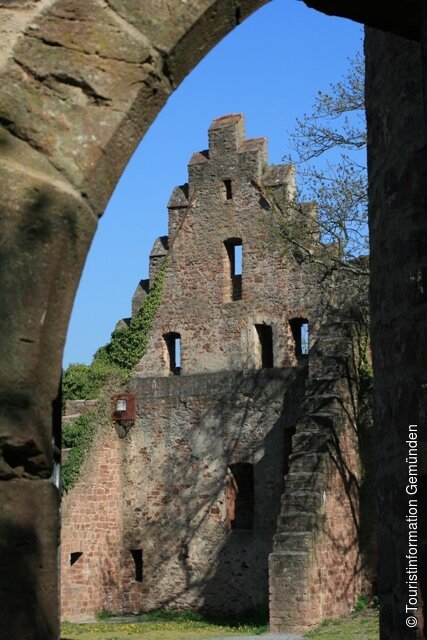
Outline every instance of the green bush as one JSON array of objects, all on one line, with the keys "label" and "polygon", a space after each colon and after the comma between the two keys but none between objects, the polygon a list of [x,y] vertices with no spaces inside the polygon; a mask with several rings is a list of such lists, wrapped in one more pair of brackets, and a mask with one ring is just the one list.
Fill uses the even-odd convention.
[{"label": "green bush", "polygon": [[364,611],[368,606],[369,600],[367,596],[365,595],[359,595],[354,608],[355,611]]}]

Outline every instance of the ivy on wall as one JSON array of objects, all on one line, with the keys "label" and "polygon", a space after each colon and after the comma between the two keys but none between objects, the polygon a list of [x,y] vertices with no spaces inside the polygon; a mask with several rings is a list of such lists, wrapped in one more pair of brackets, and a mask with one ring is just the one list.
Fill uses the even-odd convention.
[{"label": "ivy on wall", "polygon": [[132,367],[141,359],[147,349],[148,336],[161,301],[163,293],[165,273],[169,262],[168,256],[166,257],[155,281],[138,312],[132,319],[128,327],[116,329],[112,334],[110,342],[97,351],[90,365],[82,364],[70,364],[63,376],[63,401],[79,399],[92,399],[97,398],[100,391],[108,379],[115,378],[118,383],[125,383],[129,378]]},{"label": "ivy on wall", "polygon": [[73,487],[78,479],[84,460],[90,448],[93,441],[99,419],[99,412],[88,412],[84,413],[74,420],[64,424],[62,431],[62,447],[70,449],[67,459],[61,466],[61,474],[62,488],[66,491]]},{"label": "ivy on wall", "polygon": [[[105,392],[104,405],[108,406],[106,399],[119,390],[120,386],[130,378],[132,368],[144,355],[148,342],[148,336],[162,299],[165,275],[170,260],[166,257],[155,281],[138,312],[127,327],[117,329],[113,332],[109,343],[97,351],[90,365],[76,363],[69,365],[63,376],[63,401],[81,399],[99,399],[103,391]],[[85,458],[91,446],[98,427],[107,419],[108,410],[102,410],[86,412],[74,420],[63,424],[63,447],[70,449],[67,459],[62,465],[62,487],[66,491],[73,487],[78,479]]]},{"label": "ivy on wall", "polygon": [[151,288],[138,312],[132,319],[128,327],[116,329],[112,334],[112,338],[109,344],[99,350],[95,356],[95,359],[99,357],[106,357],[111,364],[125,370],[130,370],[143,356],[147,348],[148,336],[161,301],[163,293],[165,274],[169,261],[167,256],[164,261],[154,284]]}]

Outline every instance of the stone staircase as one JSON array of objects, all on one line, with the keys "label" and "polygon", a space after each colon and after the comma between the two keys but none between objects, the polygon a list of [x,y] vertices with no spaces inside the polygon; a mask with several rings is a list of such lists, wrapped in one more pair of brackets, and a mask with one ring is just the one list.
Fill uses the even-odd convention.
[{"label": "stone staircase", "polygon": [[324,613],[321,573],[324,551],[323,542],[327,497],[331,490],[331,478],[336,471],[337,460],[340,456],[340,446],[346,447],[345,441],[351,440],[345,432],[351,423],[352,392],[353,382],[351,371],[352,339],[352,328],[350,322],[332,322],[325,326],[309,359],[309,374],[300,417],[297,422],[292,442],[292,453],[289,458],[289,468],[281,501],[281,509],[277,523],[277,532],[274,538],[273,552],[270,556],[270,618],[272,631],[296,631],[308,629],[321,621]]}]

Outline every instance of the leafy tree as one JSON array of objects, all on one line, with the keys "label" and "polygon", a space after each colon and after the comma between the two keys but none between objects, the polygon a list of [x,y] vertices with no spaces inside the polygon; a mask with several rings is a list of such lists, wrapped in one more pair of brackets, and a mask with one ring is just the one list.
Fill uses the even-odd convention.
[{"label": "leafy tree", "polygon": [[[312,112],[297,120],[295,129],[290,135],[291,144],[296,156],[287,158],[295,164],[304,187],[302,191],[288,195],[285,202],[280,202],[272,189],[265,189],[263,194],[272,206],[278,231],[286,246],[301,257],[333,268],[344,268],[355,273],[367,274],[366,262],[357,259],[368,251],[367,208],[366,129],[364,94],[364,58],[359,52],[350,62],[349,71],[339,82],[330,85],[330,92],[319,91],[315,99]],[[318,247],[319,231],[321,242],[330,246],[325,250]],[[313,201],[315,205],[301,204],[303,199]]]}]

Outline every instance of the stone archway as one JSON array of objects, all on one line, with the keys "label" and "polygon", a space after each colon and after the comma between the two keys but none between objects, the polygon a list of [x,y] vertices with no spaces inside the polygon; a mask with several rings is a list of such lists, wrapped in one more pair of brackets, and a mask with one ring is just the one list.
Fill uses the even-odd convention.
[{"label": "stone archway", "polygon": [[[2,37],[0,107],[1,184],[0,209],[2,217],[0,289],[3,295],[1,361],[2,456],[0,470],[2,510],[1,530],[2,566],[1,624],[11,638],[44,639],[58,637],[56,574],[57,516],[58,499],[53,485],[42,481],[51,475],[53,404],[58,390],[63,343],[76,287],[97,221],[128,158],[171,92],[209,49],[265,0],[146,0],[97,0],[90,5],[82,0],[2,0],[0,30]],[[417,124],[420,120],[419,90],[409,83],[419,82],[418,69],[413,67],[414,51],[371,33],[369,70],[372,85],[368,88],[370,140],[373,252],[373,315],[373,345],[378,377],[377,393],[381,434],[388,437],[388,448],[378,457],[380,501],[386,510],[383,531],[397,527],[392,541],[385,546],[380,565],[405,548],[405,530],[396,522],[403,512],[402,500],[395,502],[396,480],[390,482],[386,467],[401,471],[402,437],[409,421],[426,418],[422,364],[427,342],[419,317],[420,305],[425,303],[425,271],[421,229],[425,232],[424,198],[420,196],[425,160],[414,162]],[[413,9],[400,16],[400,3],[394,2],[386,17],[368,3],[310,1],[306,4],[418,39],[419,14]],[[404,588],[395,586],[403,566],[400,559],[383,572],[382,587],[386,600],[382,621],[384,639],[414,637],[391,609],[396,598],[404,606]],[[401,277],[402,261],[386,261],[394,250],[400,214],[407,212],[405,278]],[[386,89],[379,92],[373,80],[379,64],[388,71]],[[393,137],[393,162],[381,165],[380,156]],[[382,193],[387,193],[386,224],[378,224]],[[407,135],[401,109],[406,109],[412,137],[408,144]],[[393,367],[399,368],[393,380],[386,377]],[[404,85],[408,93],[398,94]],[[408,154],[401,158],[402,146]]]},{"label": "stone archway", "polygon": [[173,90],[196,64],[230,30],[266,0],[198,0],[191,3],[144,2],[143,9],[140,2],[32,1],[16,1],[3,8],[1,29],[6,39],[1,60],[0,130],[2,189],[1,199],[3,267],[0,280],[5,305],[1,323],[2,335],[8,338],[1,344],[2,378],[2,469],[2,545],[5,556],[0,606],[3,627],[8,629],[10,638],[58,638],[58,619],[56,565],[58,498],[54,486],[44,481],[52,471],[52,404],[58,392],[63,344],[78,281],[98,220],[129,157]]}]

